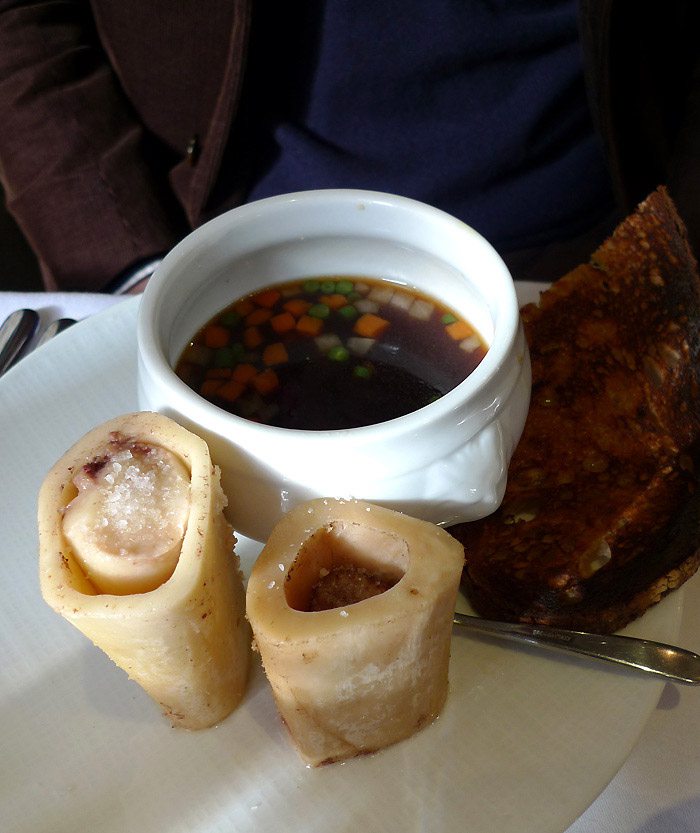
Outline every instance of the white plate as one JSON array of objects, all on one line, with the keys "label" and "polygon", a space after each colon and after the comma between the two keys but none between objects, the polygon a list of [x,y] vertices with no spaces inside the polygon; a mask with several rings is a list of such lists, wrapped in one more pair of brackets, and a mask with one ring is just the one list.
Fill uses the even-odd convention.
[{"label": "white plate", "polygon": [[[267,683],[257,664],[244,704],[218,727],[195,733],[172,730],[149,698],[86,639],[47,607],[41,598],[37,578],[36,493],[47,470],[70,445],[92,427],[113,416],[136,409],[135,327],[138,299],[132,299],[78,324],[21,362],[0,381],[0,479],[3,484],[1,552],[3,570],[0,615],[0,812],[5,833],[164,831],[171,833],[246,833],[356,831],[367,833],[461,832],[478,833],[561,833],[593,801],[629,754],[660,695],[663,683],[618,670],[615,666],[454,634],[449,698],[441,718],[411,739],[374,755],[315,770],[302,766],[277,716]],[[629,633],[668,642],[677,638],[683,591],[673,594],[629,628]],[[245,540],[239,548],[247,572],[257,552],[257,545]]]}]

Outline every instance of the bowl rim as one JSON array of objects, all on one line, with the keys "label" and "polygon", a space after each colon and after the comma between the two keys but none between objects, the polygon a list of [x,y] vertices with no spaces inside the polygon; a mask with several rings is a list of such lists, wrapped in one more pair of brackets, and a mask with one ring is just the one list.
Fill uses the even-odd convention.
[{"label": "bowl rim", "polygon": [[[489,388],[506,362],[513,357],[520,327],[520,314],[512,276],[496,249],[478,232],[469,225],[438,208],[411,198],[378,191],[359,189],[316,189],[272,196],[235,207],[198,226],[168,252],[147,285],[140,302],[137,321],[137,347],[140,376],[143,370],[171,390],[180,410],[193,422],[220,433],[225,422],[238,434],[266,434],[272,439],[312,440],[317,443],[334,440],[343,435],[368,442],[394,433],[411,434],[463,412],[469,404]],[[162,302],[173,274],[177,275],[183,258],[213,238],[270,210],[290,210],[296,207],[342,204],[368,203],[415,213],[452,228],[452,232],[470,239],[494,260],[495,276],[500,278],[498,326],[494,323],[494,338],[484,358],[469,376],[437,400],[407,414],[372,425],[349,428],[320,430],[287,428],[257,423],[231,413],[205,400],[176,375],[158,335],[163,314]],[[494,401],[481,405],[495,414],[499,404]]]}]

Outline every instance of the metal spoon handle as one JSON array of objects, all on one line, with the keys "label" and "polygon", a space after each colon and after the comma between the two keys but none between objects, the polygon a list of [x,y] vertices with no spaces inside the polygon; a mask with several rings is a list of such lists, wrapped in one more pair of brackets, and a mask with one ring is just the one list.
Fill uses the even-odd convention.
[{"label": "metal spoon handle", "polygon": [[41,346],[66,329],[76,323],[75,319],[67,318],[60,318],[51,322],[44,331],[37,341],[36,348]]},{"label": "metal spoon handle", "polygon": [[10,314],[0,326],[0,375],[6,371],[13,363],[26,343],[31,339],[39,323],[39,316],[35,310],[27,309],[20,309]]},{"label": "metal spoon handle", "polygon": [[455,612],[453,620],[455,624],[481,633],[540,646],[564,650],[615,663],[691,685],[700,684],[700,656],[690,651],[673,646],[643,639],[618,635],[605,635],[574,631],[544,626],[493,621]]}]

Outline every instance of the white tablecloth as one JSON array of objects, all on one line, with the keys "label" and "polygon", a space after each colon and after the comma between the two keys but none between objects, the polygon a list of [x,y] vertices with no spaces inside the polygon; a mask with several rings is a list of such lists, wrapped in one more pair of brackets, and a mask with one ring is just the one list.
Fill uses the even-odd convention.
[{"label": "white tablecloth", "polygon": [[[596,801],[569,829],[566,833],[700,833],[700,688],[668,684],[638,743],[617,775]],[[125,297],[88,294],[0,293],[0,322],[16,308],[31,307],[40,313],[43,328],[51,320],[58,317],[71,317],[79,320],[110,305],[124,301]],[[687,584],[683,623],[678,644],[700,654],[700,574]]]}]

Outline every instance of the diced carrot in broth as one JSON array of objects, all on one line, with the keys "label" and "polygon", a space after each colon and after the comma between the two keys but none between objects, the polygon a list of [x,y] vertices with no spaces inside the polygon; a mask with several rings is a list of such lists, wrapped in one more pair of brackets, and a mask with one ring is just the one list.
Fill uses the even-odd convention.
[{"label": "diced carrot in broth", "polygon": [[301,298],[292,298],[283,304],[283,308],[292,314],[296,318],[298,318],[305,314],[311,306],[311,302]]},{"label": "diced carrot in broth", "polygon": [[243,392],[245,389],[245,385],[234,380],[230,380],[222,385],[217,392],[217,396],[231,402],[235,401]]},{"label": "diced carrot in broth", "polygon": [[279,341],[266,346],[263,351],[262,358],[264,363],[269,366],[274,365],[283,364],[288,361],[288,354],[285,345]]},{"label": "diced carrot in broth", "polygon": [[389,321],[378,316],[373,313],[365,313],[357,319],[353,328],[355,333],[360,336],[367,338],[377,338],[381,336],[390,325]]},{"label": "diced carrot in broth", "polygon": [[348,304],[347,297],[341,294],[331,294],[329,295],[324,295],[319,298],[319,302],[327,305],[331,309],[338,309]]},{"label": "diced carrot in broth", "polygon": [[253,349],[257,347],[262,343],[263,339],[262,335],[257,327],[247,327],[243,333],[243,344],[249,349]]},{"label": "diced carrot in broth", "polygon": [[281,293],[275,289],[268,289],[270,290],[265,290],[255,295],[252,299],[254,303],[261,307],[272,308],[281,297]]},{"label": "diced carrot in broth", "polygon": [[457,341],[461,341],[474,333],[473,329],[466,321],[457,321],[445,327],[446,331],[451,338]]},{"label": "diced carrot in broth", "polygon": [[245,317],[245,324],[248,326],[258,326],[269,320],[272,314],[271,310],[264,308],[259,308],[254,310]]},{"label": "diced carrot in broth", "polygon": [[254,307],[253,303],[247,298],[239,301],[234,305],[234,310],[242,317],[246,316],[253,311]]},{"label": "diced carrot in broth", "polygon": [[266,395],[274,391],[279,385],[279,379],[273,368],[268,368],[257,375],[252,382],[252,386],[262,395]]},{"label": "diced carrot in broth", "polygon": [[278,334],[289,332],[295,328],[296,324],[295,317],[288,311],[283,312],[272,317],[269,322],[273,330]]},{"label": "diced carrot in broth", "polygon": [[230,378],[231,374],[231,369],[222,367],[222,368],[215,367],[207,370],[205,375],[206,379],[226,379]]},{"label": "diced carrot in broth", "polygon": [[203,339],[206,346],[213,349],[224,347],[228,345],[230,338],[230,332],[227,328],[217,324],[211,324],[204,330]]},{"label": "diced carrot in broth", "polygon": [[258,372],[254,365],[247,363],[239,363],[233,370],[232,377],[235,381],[245,385],[249,383],[257,374]]},{"label": "diced carrot in broth", "polygon": [[304,335],[315,336],[319,335],[323,328],[323,320],[319,318],[315,318],[308,315],[302,315],[302,317],[297,321],[296,330]]},{"label": "diced carrot in broth", "polygon": [[225,381],[220,379],[209,379],[204,381],[200,387],[199,391],[202,396],[206,398],[214,396],[225,383]]}]

